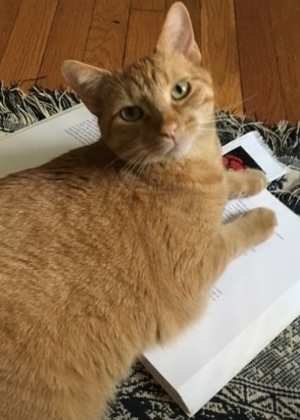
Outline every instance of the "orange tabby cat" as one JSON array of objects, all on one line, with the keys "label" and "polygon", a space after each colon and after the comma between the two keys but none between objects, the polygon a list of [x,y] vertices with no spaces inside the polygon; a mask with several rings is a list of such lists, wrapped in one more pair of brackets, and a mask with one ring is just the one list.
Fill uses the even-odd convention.
[{"label": "orange tabby cat", "polygon": [[175,3],[169,11],[155,53],[120,71],[112,73],[73,61],[66,61],[63,66],[63,74],[91,111],[99,117],[102,139],[95,144],[71,152],[37,169],[27,170],[0,180],[0,420],[99,420],[104,414],[107,402],[113,397],[115,385],[124,378],[138,355],[151,345],[171,339],[197,318],[204,309],[212,286],[231,260],[252,246],[266,240],[273,233],[277,218],[271,210],[258,208],[230,223],[222,225],[223,210],[228,197],[256,194],[266,186],[263,173],[249,170],[242,173],[225,173],[222,166],[219,141],[215,130],[213,93],[210,75],[201,67],[201,56],[195,41],[188,13],[182,3]]}]

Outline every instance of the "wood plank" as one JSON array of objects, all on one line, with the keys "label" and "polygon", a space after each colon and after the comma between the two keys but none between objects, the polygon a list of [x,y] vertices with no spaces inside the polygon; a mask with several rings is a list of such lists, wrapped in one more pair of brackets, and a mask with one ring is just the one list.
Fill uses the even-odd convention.
[{"label": "wood plank", "polygon": [[94,12],[88,39],[84,61],[93,65],[109,69],[121,68],[124,52],[126,35],[128,23],[130,7],[130,0],[109,0],[96,0]]},{"label": "wood plank", "polygon": [[[15,21],[19,11],[22,1],[23,0],[0,0],[0,11],[1,9],[0,18],[0,61],[2,57],[14,26]],[[2,73],[1,78],[2,80]]]},{"label": "wood plank", "polygon": [[[275,123],[282,119],[286,118],[286,113],[283,99],[278,71],[276,53],[272,35],[269,6],[268,2],[264,0],[260,1],[258,6],[257,0],[235,0],[235,7],[238,47],[239,51],[241,75],[245,112],[248,117],[256,117],[269,123]],[[271,2],[273,8],[273,0]]]},{"label": "wood plank", "polygon": [[[127,65],[144,56],[150,54],[154,50],[164,22],[165,15],[170,7],[175,1],[173,0],[166,0],[166,6],[165,11],[160,11],[140,10],[132,9],[130,17],[127,37],[125,55],[124,65]],[[195,34],[195,37],[198,43],[200,42],[200,10],[199,1],[191,0],[184,0],[183,2],[190,12]]]},{"label": "wood plank", "polygon": [[131,8],[134,9],[146,10],[157,11],[164,11],[165,9],[165,0],[132,0],[132,3]]},{"label": "wood plank", "polygon": [[[81,61],[83,60],[90,26],[94,8],[95,0],[83,0],[77,3],[76,7],[74,7],[74,0],[59,0],[52,26],[46,47],[43,59],[39,73],[39,77],[47,77],[42,81],[42,85],[52,89],[65,84],[63,77],[61,76],[60,69],[62,61],[66,59],[75,59]],[[73,23],[78,21],[78,25]]]},{"label": "wood plank", "polygon": [[131,12],[127,36],[125,53],[124,64],[125,66],[135,61],[140,58],[153,52],[155,48],[162,26],[164,19],[164,13],[160,12],[144,10],[133,10],[132,8]]},{"label": "wood plank", "polygon": [[213,78],[215,91],[216,103],[219,108],[226,109],[241,115],[243,114],[243,109],[241,83],[239,69],[238,51],[237,44],[235,20],[234,4],[233,0],[227,0],[225,3],[224,0],[202,0],[201,5],[201,48],[204,67],[209,70]]},{"label": "wood plank", "polygon": [[2,78],[7,81],[23,79],[30,79],[32,84],[38,76],[39,70],[52,23],[57,5],[57,0],[49,0],[45,1],[35,0],[23,0],[11,34],[0,63],[0,73]]},{"label": "wood plank", "polygon": [[[181,2],[185,5],[189,12],[193,27],[196,41],[199,46],[201,45],[201,35],[200,24],[201,18],[200,5],[201,1],[199,0],[182,0]],[[166,0],[166,12],[167,12],[171,5],[177,1],[178,0]]]},{"label": "wood plank", "polygon": [[272,32],[277,58],[277,64],[279,71],[283,101],[285,105],[286,116],[290,123],[293,124],[300,120],[300,102],[299,98],[300,86],[300,43],[299,28],[300,6],[300,2],[293,0],[286,0],[283,2],[280,0],[268,0],[272,26]]}]

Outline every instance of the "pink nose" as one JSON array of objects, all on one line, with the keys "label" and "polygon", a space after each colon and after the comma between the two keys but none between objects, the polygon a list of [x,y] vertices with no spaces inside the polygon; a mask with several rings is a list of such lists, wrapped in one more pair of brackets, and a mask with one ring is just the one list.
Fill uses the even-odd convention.
[{"label": "pink nose", "polygon": [[161,125],[159,130],[159,134],[164,137],[166,137],[174,140],[175,138],[175,134],[178,127],[178,123],[176,121],[172,120],[165,120]]}]

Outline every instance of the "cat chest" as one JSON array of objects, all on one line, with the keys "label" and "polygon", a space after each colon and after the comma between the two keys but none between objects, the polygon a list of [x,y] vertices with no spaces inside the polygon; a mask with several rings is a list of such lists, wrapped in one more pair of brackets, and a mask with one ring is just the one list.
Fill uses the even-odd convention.
[{"label": "cat chest", "polygon": [[137,234],[143,241],[153,245],[157,249],[168,249],[169,251],[184,247],[193,247],[201,241],[209,240],[211,236],[218,228],[221,222],[224,205],[224,200],[222,196],[212,198],[201,193],[195,193],[191,195],[183,194],[161,197],[157,196],[151,197],[136,197],[132,206],[132,210]]}]

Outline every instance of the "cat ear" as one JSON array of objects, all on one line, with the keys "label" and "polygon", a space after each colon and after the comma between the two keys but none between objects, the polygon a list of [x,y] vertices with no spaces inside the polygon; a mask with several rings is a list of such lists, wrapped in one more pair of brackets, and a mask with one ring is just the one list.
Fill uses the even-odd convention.
[{"label": "cat ear", "polygon": [[190,61],[197,65],[201,65],[201,53],[195,39],[192,25],[188,11],[184,5],[180,2],[177,2],[172,5],[167,14],[157,45],[156,50],[161,53],[174,51],[183,55]]},{"label": "cat ear", "polygon": [[64,77],[70,86],[79,96],[91,112],[96,115],[99,115],[101,106],[101,102],[99,96],[99,87],[100,83],[104,77],[111,74],[109,71],[105,70],[92,66],[73,60],[65,60],[62,65],[61,70]]}]

